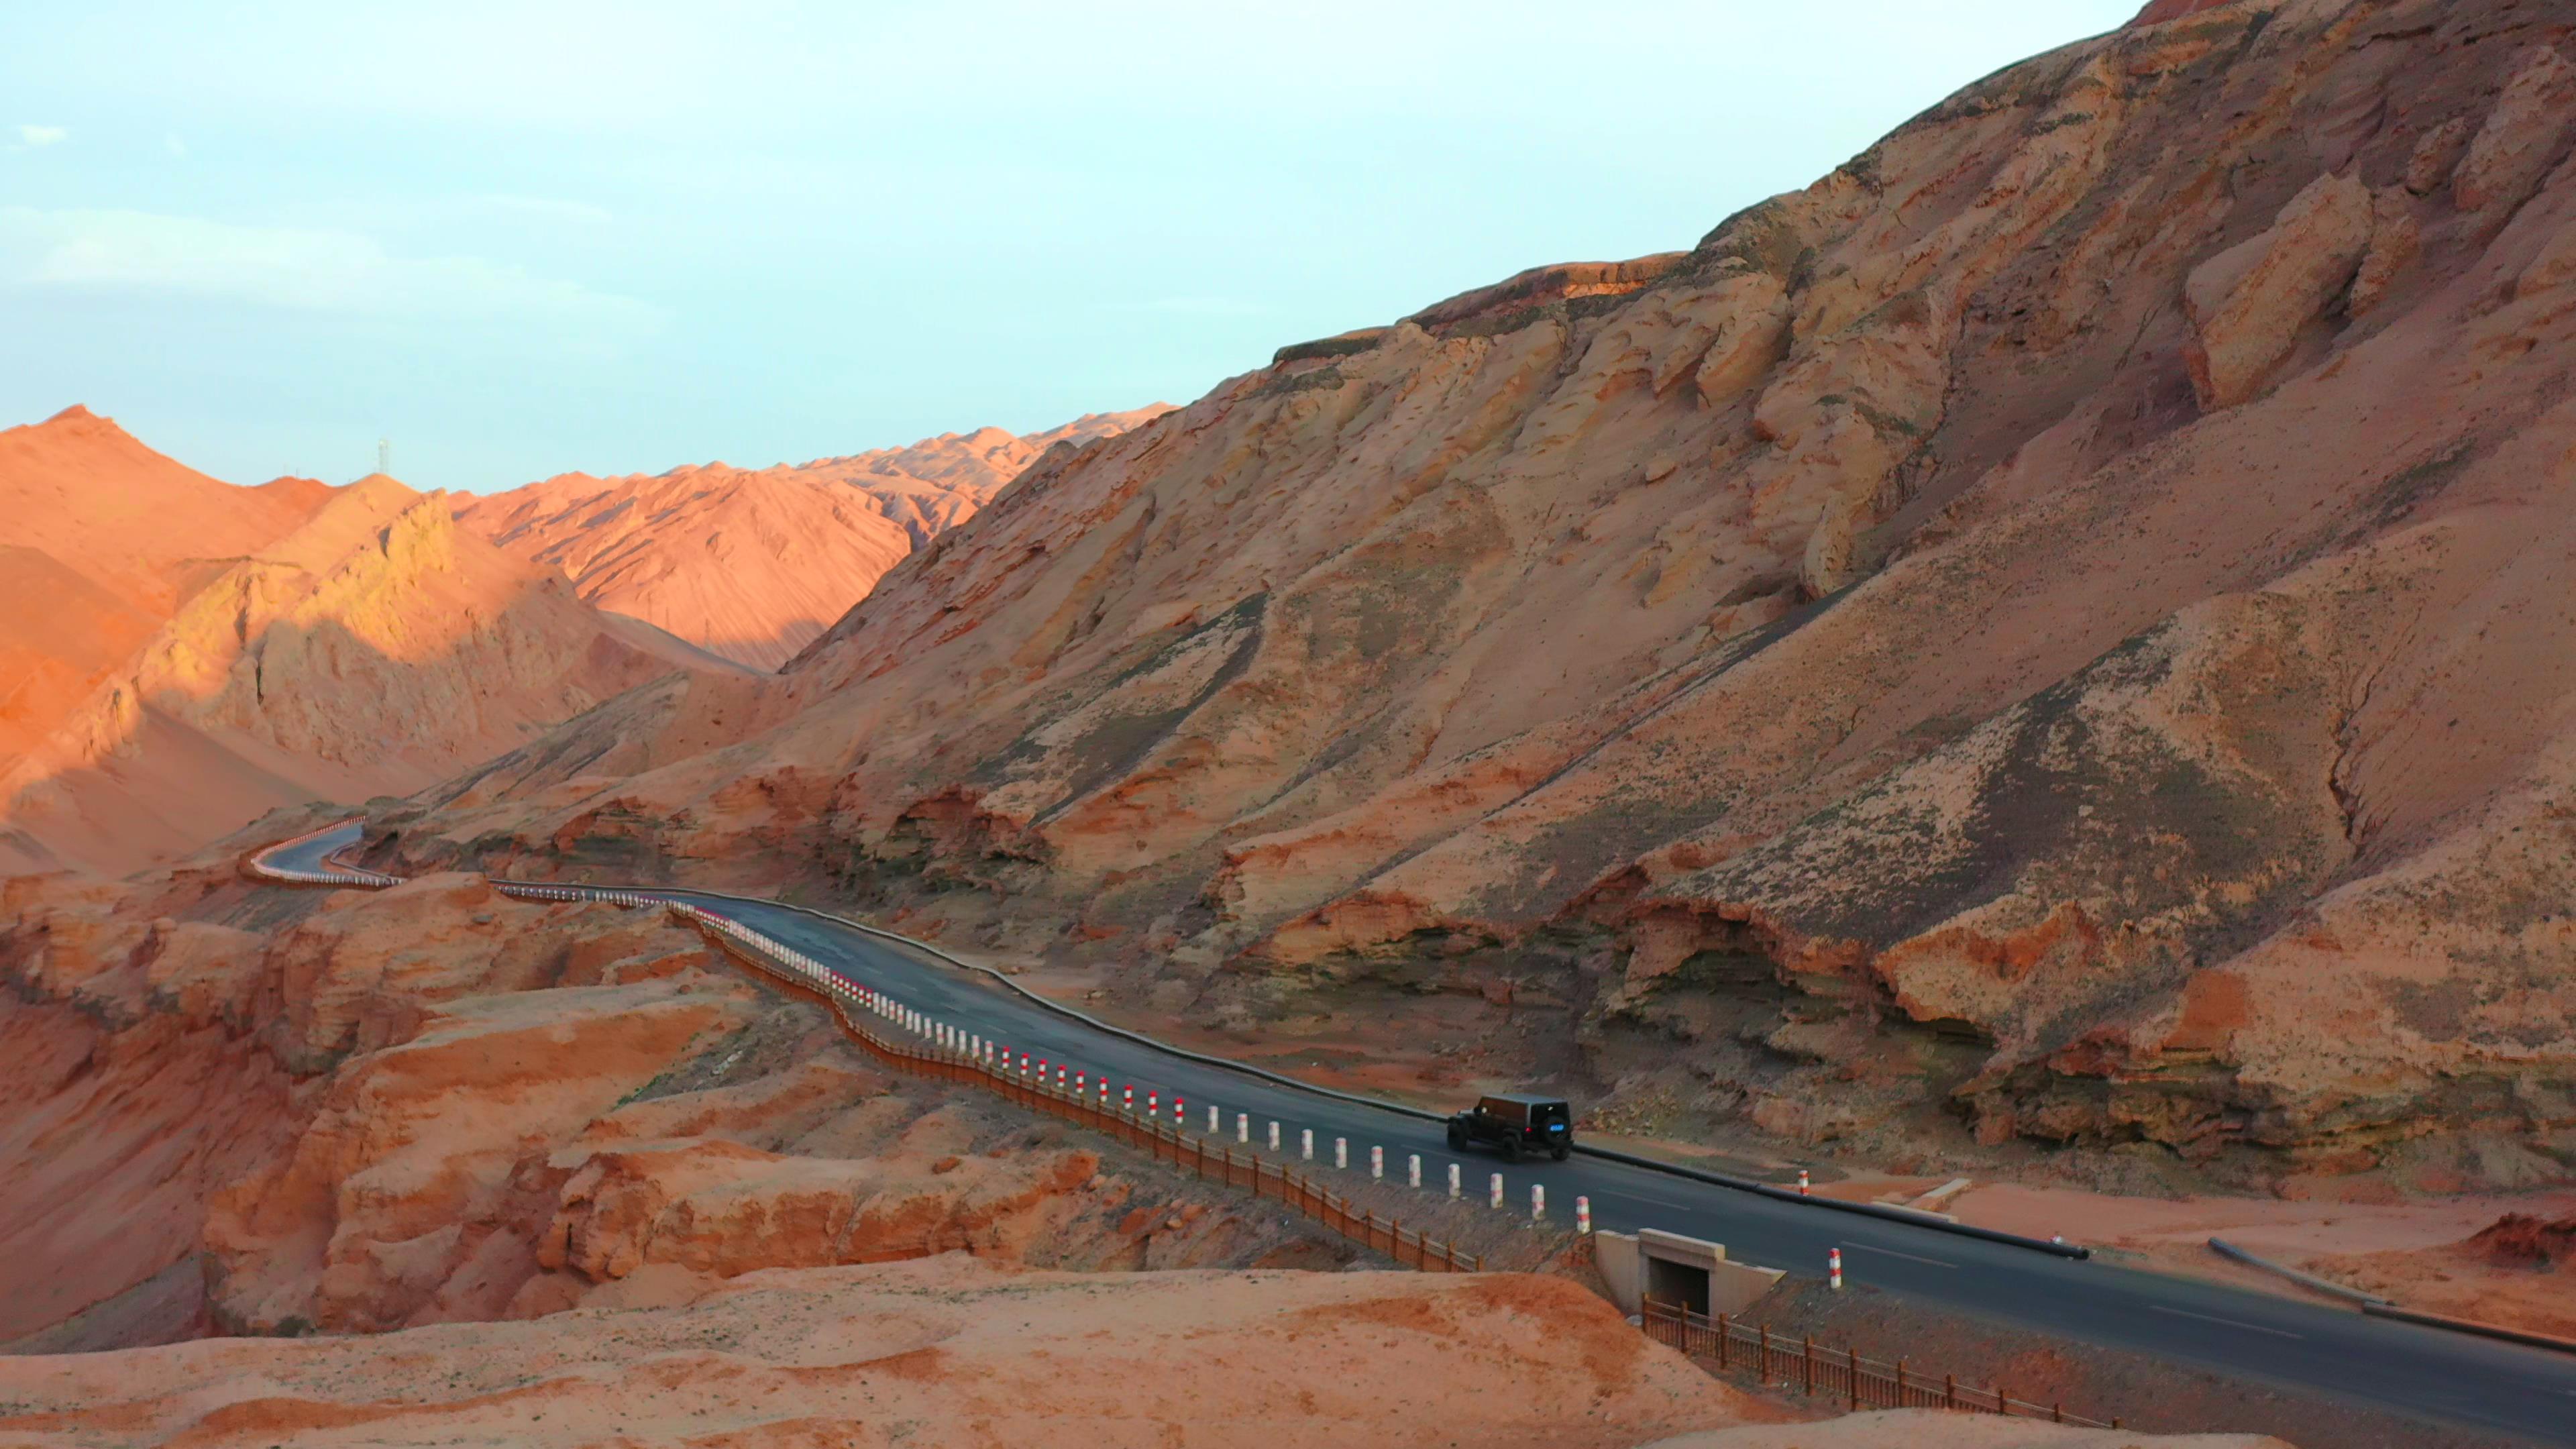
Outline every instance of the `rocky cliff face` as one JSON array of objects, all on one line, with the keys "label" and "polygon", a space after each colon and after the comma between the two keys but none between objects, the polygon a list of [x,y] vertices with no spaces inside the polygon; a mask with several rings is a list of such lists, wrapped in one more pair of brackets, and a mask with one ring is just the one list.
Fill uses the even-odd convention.
[{"label": "rocky cliff face", "polygon": [[753,471],[712,464],[608,480],[570,473],[492,496],[454,498],[456,516],[467,528],[521,558],[562,569],[585,601],[654,624],[730,659],[773,670],[840,616],[911,550],[968,518],[1016,475],[1057,445],[1077,446],[1114,435],[1169,409],[1159,404],[1127,412],[1088,415],[1055,429],[1018,437],[993,427],[927,439],[910,446]]},{"label": "rocky cliff face", "polygon": [[120,870],[195,847],[284,802],[408,791],[518,743],[612,695],[673,671],[736,673],[738,668],[638,622],[590,608],[555,573],[514,560],[457,527],[444,500],[378,476],[336,490],[292,479],[261,489],[238,489],[178,468],[106,421],[80,411],[0,436],[0,475],[34,542],[0,555],[0,588],[23,595],[30,609],[0,631],[0,653],[28,657],[29,677],[11,696],[21,749],[0,757],[0,829],[24,867],[68,863]]},{"label": "rocky cliff face", "polygon": [[[2576,355],[2576,43],[2563,16],[2502,0],[2238,0],[2053,51],[1969,87],[1811,187],[1738,213],[1684,254],[1530,272],[1383,327],[1297,347],[1173,415],[1032,470],[973,521],[912,556],[789,667],[798,714],[762,735],[610,785],[555,764],[582,734],[502,764],[436,822],[456,851],[640,862],[684,874],[769,868],[1071,957],[1125,963],[1138,999],[1203,1018],[1298,1015],[1332,982],[1520,988],[1558,1004],[1559,1062],[1596,1102],[1656,1104],[1666,1125],[1745,1118],[1803,1140],[1887,1141],[1927,1129],[1922,1103],[1991,1142],[2082,1143],[2261,1174],[2387,1167],[2447,1181],[2563,1175],[2576,1151],[2576,669],[2569,358]],[[667,728],[648,710],[613,726],[631,744]]]},{"label": "rocky cliff face", "polygon": [[380,893],[289,892],[245,885],[211,864],[116,884],[22,877],[0,886],[0,1074],[14,1107],[0,1137],[21,1167],[0,1189],[0,1354],[108,1348],[221,1333],[366,1332],[682,1300],[745,1273],[971,1252],[996,1262],[1127,1271],[1222,1264],[1337,1267],[1351,1256],[1332,1240],[1207,1187],[1128,1172],[992,1099],[900,1082],[878,1071],[809,1006],[758,990],[658,913],[514,902],[468,874],[431,877]]}]

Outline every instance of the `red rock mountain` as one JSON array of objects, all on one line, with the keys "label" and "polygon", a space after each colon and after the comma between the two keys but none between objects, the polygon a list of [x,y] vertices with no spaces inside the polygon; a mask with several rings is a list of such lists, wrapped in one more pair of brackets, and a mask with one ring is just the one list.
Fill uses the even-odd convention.
[{"label": "red rock mountain", "polygon": [[966,435],[946,434],[904,447],[752,471],[712,464],[609,479],[569,473],[489,497],[456,497],[456,516],[469,529],[525,559],[562,568],[586,601],[645,620],[732,659],[764,669],[776,668],[868,592],[882,575],[916,547],[968,518],[1023,469],[1058,444],[1078,445],[1114,435],[1169,409],[1158,404],[1129,412],[1088,415],[1049,431],[1019,437],[990,427]]},{"label": "red rock mountain", "polygon": [[645,625],[586,606],[555,574],[515,560],[455,527],[443,496],[422,495],[379,475],[339,489],[297,478],[248,489],[221,483],[153,452],[110,421],[76,407],[41,424],[0,431],[0,507],[12,524],[0,558],[0,768],[0,871],[77,864],[121,870],[225,834],[274,805],[324,796],[350,800],[417,789],[634,685],[679,669],[732,673],[736,668]]},{"label": "red rock mountain", "polygon": [[[1241,1022],[1323,1011],[1319,982],[1518,991],[1526,1062],[1669,1124],[1744,1119],[1800,1140],[1907,1141],[1923,1131],[2121,1148],[2262,1177],[2383,1167],[2422,1183],[2562,1177],[2576,1160],[2576,403],[2576,38],[2567,15],[2499,1],[2227,5],[2060,48],[1969,86],[1814,185],[1731,216],[1687,253],[1534,271],[1378,328],[1294,348],[1173,415],[1033,469],[975,518],[909,558],[789,667],[797,714],[764,734],[681,759],[652,747],[694,712],[669,697],[607,709],[494,770],[405,834],[421,856],[649,860],[678,876],[806,877],[859,900],[1110,970],[1138,1007]],[[670,760],[619,782],[573,780],[554,754]]]}]

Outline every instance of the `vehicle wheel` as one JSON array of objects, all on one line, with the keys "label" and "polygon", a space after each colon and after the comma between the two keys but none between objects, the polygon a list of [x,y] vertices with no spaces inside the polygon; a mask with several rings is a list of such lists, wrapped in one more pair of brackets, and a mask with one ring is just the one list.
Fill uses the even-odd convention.
[{"label": "vehicle wheel", "polygon": [[1518,1163],[1522,1157],[1522,1148],[1517,1138],[1505,1138],[1502,1149],[1502,1156],[1507,1163]]},{"label": "vehicle wheel", "polygon": [[1460,1127],[1453,1123],[1447,1128],[1447,1140],[1451,1151],[1463,1151],[1466,1146],[1466,1135]]},{"label": "vehicle wheel", "polygon": [[1570,1154],[1570,1148],[1560,1147],[1553,1150],[1551,1159],[1560,1163],[1566,1161]]}]

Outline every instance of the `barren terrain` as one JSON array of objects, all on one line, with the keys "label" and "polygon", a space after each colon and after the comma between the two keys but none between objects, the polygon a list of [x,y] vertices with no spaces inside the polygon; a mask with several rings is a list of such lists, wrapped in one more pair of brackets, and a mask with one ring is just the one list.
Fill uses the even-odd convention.
[{"label": "barren terrain", "polygon": [[564,571],[585,601],[641,619],[733,660],[764,670],[777,668],[869,592],[882,575],[914,549],[968,518],[1020,472],[1057,446],[1076,448],[1124,431],[1169,409],[1157,404],[1127,412],[1090,414],[1057,428],[1017,437],[994,427],[925,439],[912,445],[751,471],[716,463],[611,479],[568,473],[498,494],[453,499],[458,522],[514,555]]},{"label": "barren terrain", "polygon": [[151,450],[108,420],[76,407],[42,423],[0,431],[0,507],[10,519],[10,545],[1,549],[0,653],[0,873],[72,866],[115,872],[182,855],[281,804],[410,792],[639,684],[676,673],[731,675],[740,669],[648,625],[587,606],[551,571],[519,562],[457,528],[444,501],[378,475],[338,488],[298,478],[245,489],[206,478]]},{"label": "barren terrain", "polygon": [[1379,327],[1296,347],[1173,414],[1032,469],[973,520],[934,539],[790,664],[764,733],[682,749],[707,714],[684,690],[634,698],[375,821],[404,858],[790,887],[1078,972],[1136,1014],[1296,1034],[1409,1013],[1426,993],[1517,1004],[1491,1066],[1677,1137],[1737,1130],[1862,1154],[2075,1149],[2107,1185],[2180,1175],[2233,1187],[2369,1173],[2420,1189],[2564,1179],[2576,1145],[2571,718],[2564,492],[2576,483],[2566,364],[2576,333],[2576,69],[2564,16],[2498,0],[2239,0],[2067,46],[1973,84],[1810,188],[1745,209],[1685,252],[1537,269]]},{"label": "barren terrain", "polygon": [[[1270,1206],[1175,1176],[975,1094],[888,1079],[847,1046],[816,1009],[725,972],[698,940],[649,911],[511,902],[474,875],[435,876],[374,894],[247,886],[221,855],[119,884],[22,877],[0,897],[0,1030],[14,1102],[0,1232],[0,1439],[13,1445],[373,1443],[466,1437],[518,1442],[991,1442],[1070,1429],[1122,1445],[1472,1435],[1478,1442],[1612,1445],[1806,1419],[1817,1410],[1729,1387],[1640,1335],[1572,1277],[1352,1273],[1354,1250]],[[1925,1414],[1811,1429],[1803,1444],[2107,1445],[2098,1437]],[[1539,1375],[1548,1394],[1491,1393]]]}]

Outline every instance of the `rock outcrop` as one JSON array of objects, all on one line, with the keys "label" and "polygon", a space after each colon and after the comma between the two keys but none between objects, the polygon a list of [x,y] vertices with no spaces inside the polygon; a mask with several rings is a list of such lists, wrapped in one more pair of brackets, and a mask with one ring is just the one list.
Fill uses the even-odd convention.
[{"label": "rock outcrop", "polygon": [[1352,1255],[1338,1241],[1212,1186],[1119,1165],[988,1097],[894,1080],[871,1066],[809,1006],[759,990],[658,913],[511,901],[478,875],[432,875],[380,893],[294,893],[244,886],[218,866],[106,885],[53,877],[0,885],[0,1079],[16,1105],[0,1134],[28,1166],[0,1188],[0,1346],[105,1348],[226,1333],[360,1332],[677,1301],[745,1273],[970,1253],[1000,1263],[1115,1271],[1209,1266],[1338,1266]]},{"label": "rock outcrop", "polygon": [[[2184,292],[2194,335],[2185,355],[2202,407],[2211,410],[2236,406],[2255,394],[2261,381],[2296,347],[2300,333],[2347,293],[2372,245],[2374,213],[2371,193],[2356,177],[2321,176],[2286,204],[2272,227],[2194,268]],[[2373,298],[2385,293],[2385,275],[2374,278]]]},{"label": "rock outcrop", "polygon": [[889,568],[940,532],[963,522],[1030,464],[1056,446],[1076,447],[1129,430],[1170,409],[1157,404],[1121,413],[1090,414],[1047,432],[1016,436],[995,428],[928,438],[910,446],[750,471],[717,463],[613,479],[568,473],[492,496],[452,498],[456,517],[466,528],[516,556],[563,571],[586,602],[657,626],[727,658],[764,670],[775,669],[866,594]]}]

